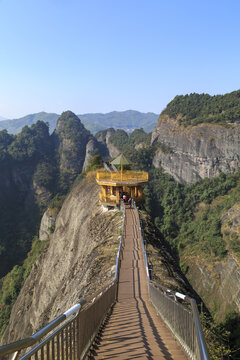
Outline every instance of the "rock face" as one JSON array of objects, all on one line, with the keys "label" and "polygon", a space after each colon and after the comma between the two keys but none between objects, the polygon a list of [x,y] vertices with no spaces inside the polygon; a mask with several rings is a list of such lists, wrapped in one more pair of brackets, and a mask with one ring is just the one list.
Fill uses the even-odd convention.
[{"label": "rock face", "polygon": [[162,166],[165,171],[173,176],[177,181],[188,184],[204,178],[217,176],[220,172],[229,173],[235,171],[240,165],[240,125],[236,123],[226,127],[218,125],[205,123],[195,126],[184,127],[179,125],[177,120],[173,120],[166,115],[162,115],[159,119],[158,123],[153,132],[151,142],[157,149],[153,161],[155,167]]},{"label": "rock face", "polygon": [[80,184],[75,187],[66,199],[58,215],[55,229],[48,247],[35,264],[20,293],[12,311],[9,325],[2,339],[2,343],[7,343],[28,336],[65,311],[85,296],[94,293],[114,279],[116,255],[119,243],[119,233],[122,222],[122,213],[116,210],[104,212],[98,204],[98,187],[94,179],[86,177]]},{"label": "rock face", "polygon": [[35,198],[38,204],[43,206],[46,207],[49,202],[50,199],[52,195],[51,192],[42,186],[40,186],[34,181],[33,180],[34,194]]},{"label": "rock face", "polygon": [[[37,207],[35,201],[37,198],[36,189],[34,188],[33,181],[34,166],[30,164],[10,164],[7,166],[1,166],[0,175],[0,229],[0,241],[6,250],[0,252],[0,277],[5,276],[8,271],[16,264],[16,261],[20,262],[22,257],[26,257],[27,253],[25,246],[26,242],[31,241],[32,237],[31,235],[35,228],[30,220],[32,218],[36,219],[36,222],[40,220]],[[17,249],[17,252],[14,253],[13,249]]]},{"label": "rock face", "polygon": [[93,136],[88,142],[86,148],[86,153],[84,162],[83,167],[83,171],[85,171],[86,170],[89,163],[93,156],[94,156],[97,154],[101,154],[101,146],[98,142]]},{"label": "rock face", "polygon": [[149,267],[151,270],[151,279],[156,282],[159,283],[166,288],[182,293],[191,297],[195,298],[197,302],[201,302],[200,298],[190,285],[188,281],[180,269],[176,259],[173,255],[171,251],[170,247],[167,243],[162,237],[158,230],[155,226],[151,221],[150,217],[145,211],[141,211],[140,214],[141,217],[144,240],[147,240],[146,249],[148,260]]},{"label": "rock face", "polygon": [[52,211],[55,209],[52,209],[48,208],[45,212],[41,220],[40,228],[39,233],[39,239],[40,241],[49,240],[53,232],[55,227],[56,219],[57,215],[55,211]]},{"label": "rock face", "polygon": [[220,219],[221,223],[221,233],[226,246],[226,256],[222,258],[208,258],[206,253],[204,257],[200,252],[198,255],[191,255],[191,251],[183,252],[180,256],[181,263],[184,264],[185,269],[188,278],[194,288],[202,298],[209,309],[216,318],[217,320],[221,321],[230,310],[234,310],[240,313],[240,227],[240,203],[237,202],[229,209],[222,214]]},{"label": "rock face", "polygon": [[75,114],[70,111],[65,111],[58,120],[57,124],[56,129],[52,137],[55,138],[56,146],[58,148],[59,158],[60,176],[68,180],[69,185],[73,180],[81,171],[84,163],[86,152],[86,147],[89,140],[91,136],[89,131],[85,129],[80,120]]},{"label": "rock face", "polygon": [[28,208],[32,203],[34,198],[34,189],[32,177],[33,177],[34,167],[28,164],[22,165],[13,164],[12,166],[1,166],[0,177],[0,195],[7,199],[13,197],[11,196],[17,197],[17,201],[21,203],[24,210]]},{"label": "rock face", "polygon": [[101,131],[99,131],[96,135],[97,140],[104,146],[106,146],[107,149],[106,156],[110,158],[114,158],[118,156],[120,152],[120,151],[117,147],[113,145],[111,141],[111,137],[115,132],[116,131],[112,128],[109,128],[109,129]]},{"label": "rock face", "polygon": [[189,267],[188,278],[191,284],[201,297],[208,308],[212,310],[213,314],[215,313],[218,321],[223,320],[225,316],[230,310],[234,310],[240,312],[240,264],[239,259],[230,253],[223,262],[216,262],[213,266],[205,263],[203,259],[198,257],[190,258],[186,258],[182,260]]}]

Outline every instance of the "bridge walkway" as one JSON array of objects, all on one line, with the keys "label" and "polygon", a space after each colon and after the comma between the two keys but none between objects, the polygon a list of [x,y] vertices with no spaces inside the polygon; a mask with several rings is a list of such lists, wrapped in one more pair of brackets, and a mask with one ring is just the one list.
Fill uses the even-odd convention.
[{"label": "bridge walkway", "polygon": [[97,338],[93,350],[89,359],[141,359],[188,360],[184,352],[155,310],[149,299],[146,273],[145,268],[139,233],[139,227],[137,215],[135,209],[126,208],[125,226],[123,238],[123,257],[120,268],[118,291],[118,298],[111,315]]}]

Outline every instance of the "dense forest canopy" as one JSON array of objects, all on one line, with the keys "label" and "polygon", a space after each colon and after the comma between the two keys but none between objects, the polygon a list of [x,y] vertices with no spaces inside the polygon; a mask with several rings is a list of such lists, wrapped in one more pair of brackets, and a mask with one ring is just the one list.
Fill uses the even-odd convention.
[{"label": "dense forest canopy", "polygon": [[6,160],[10,161],[25,162],[41,159],[50,155],[51,149],[51,144],[50,140],[49,131],[47,124],[42,121],[38,121],[37,123],[32,125],[31,127],[25,126],[19,134],[15,135],[9,135],[6,130],[0,131],[0,161]]},{"label": "dense forest canopy", "polygon": [[129,135],[123,130],[117,129],[119,130],[114,131],[110,138],[111,143],[115,146],[121,151],[128,152],[135,149],[136,145],[143,144],[143,146],[149,146],[150,144],[151,137],[151,133],[146,133],[141,127],[140,129],[136,129]]},{"label": "dense forest canopy", "polygon": [[0,256],[1,266],[0,277],[14,265],[19,264],[24,259],[31,246],[33,235],[37,233],[41,214],[41,210],[31,194],[32,184],[33,178],[40,186],[43,185],[48,189],[52,189],[55,177],[53,161],[53,153],[52,145],[48,130],[48,126],[43,122],[40,121],[30,127],[26,126],[23,128],[22,132],[16,135],[9,135],[6,130],[0,131],[0,165],[1,169],[0,178],[0,201],[1,205],[0,210]]},{"label": "dense forest canopy", "polygon": [[240,90],[222,95],[211,96],[207,94],[201,94],[193,93],[189,95],[185,95],[177,96],[171,101],[160,115],[167,115],[172,118],[178,119],[179,123],[186,126],[191,125],[196,125],[202,123],[213,123],[226,124],[240,121]]}]

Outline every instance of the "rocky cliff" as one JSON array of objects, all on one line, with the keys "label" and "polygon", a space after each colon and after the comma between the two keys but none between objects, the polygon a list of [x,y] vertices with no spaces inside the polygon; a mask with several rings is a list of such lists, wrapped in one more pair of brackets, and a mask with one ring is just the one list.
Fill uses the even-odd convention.
[{"label": "rocky cliff", "polygon": [[99,131],[96,135],[96,139],[107,149],[106,156],[107,157],[111,158],[115,158],[121,151],[112,143],[111,138],[115,133],[116,131],[112,128],[108,128],[110,129]]},{"label": "rocky cliff", "polygon": [[178,120],[170,118],[168,115],[160,115],[158,123],[153,132],[151,142],[156,148],[153,164],[156,167],[162,166],[165,171],[173,176],[177,181],[189,184],[204,178],[217,176],[221,172],[227,173],[235,171],[240,165],[240,125],[236,123],[226,126],[214,124],[204,123],[194,126],[190,125],[186,127],[180,125]]},{"label": "rocky cliff", "polygon": [[39,209],[37,203],[41,197],[40,190],[37,194],[38,190],[36,184],[33,183],[33,177],[35,164],[29,163],[21,164],[15,163],[1,166],[0,177],[0,262],[0,277],[4,276],[12,267],[18,263],[21,263],[22,259],[26,257],[27,253],[31,247],[32,238],[37,229],[40,219]]},{"label": "rocky cliff", "polygon": [[63,180],[69,186],[75,178],[81,171],[84,163],[86,152],[86,147],[90,137],[90,132],[85,129],[80,120],[77,116],[70,111],[65,111],[58,120],[55,132],[54,131],[53,138],[55,139],[56,147],[58,151],[59,159],[59,164],[60,176]]},{"label": "rocky cliff", "polygon": [[[194,222],[195,226],[199,227],[199,220],[207,209],[209,209],[207,216],[208,222],[202,231],[203,235],[197,251],[194,251],[195,239],[193,232],[191,234],[191,242],[184,250],[184,246],[180,246],[180,259],[182,266],[185,270],[187,277],[194,288],[202,298],[206,305],[213,315],[218,321],[224,320],[225,315],[233,310],[240,313],[240,205],[239,198],[237,202],[236,194],[239,190],[235,190],[235,194],[231,193],[214,200],[209,206],[205,204],[201,203],[196,210]],[[211,211],[220,209],[218,216],[215,216],[215,222],[219,227],[219,238],[224,246],[224,253],[220,256],[213,256],[210,246],[212,244],[219,248],[221,247],[221,243],[217,241],[216,232],[209,233],[209,229],[208,225],[211,221]],[[235,204],[224,209],[222,205],[224,201],[229,204],[235,199]],[[204,244],[204,237],[209,239]]]},{"label": "rocky cliff", "polygon": [[91,159],[97,154],[100,154],[104,156],[106,152],[106,149],[97,141],[95,137],[91,137],[88,142],[86,146],[86,153],[84,162],[83,166],[83,170],[84,172],[87,168]]},{"label": "rocky cliff", "polygon": [[231,253],[229,253],[223,261],[217,261],[211,265],[201,257],[184,256],[181,260],[184,261],[188,270],[187,275],[188,279],[193,287],[199,294],[210,311],[217,321],[221,321],[225,318],[226,314],[233,310],[240,312],[240,263],[239,258]]},{"label": "rocky cliff", "polygon": [[66,199],[57,218],[55,230],[51,238],[49,246],[36,262],[18,297],[12,311],[9,325],[2,339],[3,344],[29,335],[66,310],[84,297],[95,292],[111,281],[114,277],[116,255],[119,242],[119,237],[122,220],[121,212],[115,210],[106,212],[98,205],[98,187],[95,182],[95,178],[88,177],[75,187]]},{"label": "rocky cliff", "polygon": [[42,241],[49,240],[55,228],[57,213],[55,210],[55,209],[48,208],[44,213],[42,218],[41,221],[39,232],[39,240]]},{"label": "rocky cliff", "polygon": [[33,236],[37,235],[38,231],[41,212],[47,208],[52,197],[58,193],[66,194],[75,179],[88,164],[92,157],[97,154],[104,155],[107,151],[106,145],[100,143],[86,130],[77,116],[68,110],[59,117],[55,133],[50,136],[48,127],[45,123],[39,122],[29,127],[24,127],[21,133],[15,136],[10,135],[5,131],[0,132],[0,232],[0,277],[7,274],[15,264],[21,264],[31,247]]}]

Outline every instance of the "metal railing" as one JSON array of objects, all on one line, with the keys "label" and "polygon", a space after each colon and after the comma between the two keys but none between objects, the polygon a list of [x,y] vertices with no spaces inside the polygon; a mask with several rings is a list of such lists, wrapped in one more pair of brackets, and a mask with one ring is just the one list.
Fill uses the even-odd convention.
[{"label": "metal railing", "polygon": [[117,182],[128,181],[132,182],[137,181],[147,182],[148,180],[148,173],[143,171],[139,171],[127,170],[123,171],[123,173],[119,172],[118,173],[114,172],[110,173],[104,170],[100,171],[98,171],[96,176],[97,180],[102,181],[113,181]]},{"label": "metal railing", "polygon": [[149,297],[152,303],[163,320],[169,328],[175,337],[182,346],[190,359],[195,360],[209,360],[209,357],[207,348],[202,330],[197,307],[195,300],[178,292],[174,292],[159,285],[150,280],[146,249],[145,248],[146,243],[143,238],[139,213],[138,209],[134,201],[134,207],[136,210],[139,222],[139,229],[144,257],[146,272],[148,280],[149,292]]},{"label": "metal railing", "polygon": [[34,345],[40,340],[47,334],[48,334],[54,329],[61,323],[65,321],[69,316],[75,315],[74,318],[75,318],[79,311],[81,307],[81,306],[87,301],[83,300],[76,304],[67,311],[55,319],[36,333],[29,337],[1,347],[0,350],[0,359],[1,357],[9,354],[13,354],[12,358],[16,358],[17,355],[20,350],[27,348]]},{"label": "metal railing", "polygon": [[159,285],[149,280],[149,296],[151,301],[166,324],[187,353],[190,359],[199,360],[208,360],[209,357],[206,345],[202,331],[197,308],[195,300],[178,292],[174,292],[168,289],[165,289]]},{"label": "metal railing", "polygon": [[141,224],[139,213],[138,209],[136,205],[136,203],[134,200],[133,205],[136,211],[138,219],[139,227],[139,231],[142,247],[143,252],[144,256],[144,262],[146,271],[147,279],[150,280],[149,267],[148,268],[147,254],[145,249],[145,245],[144,242],[145,242],[143,238]]},{"label": "metal railing", "polygon": [[[0,359],[7,359],[6,356],[9,355],[8,359],[15,360],[33,359],[50,360],[80,360],[84,358],[90,347],[107,313],[116,300],[117,294],[117,283],[122,252],[125,217],[125,208],[122,204],[123,216],[123,221],[122,230],[116,262],[115,278],[113,282],[105,288],[87,300],[83,299],[43,328],[28,338],[6,345],[0,347]],[[31,347],[31,350],[26,349]]]},{"label": "metal railing", "polygon": [[123,201],[121,201],[121,209],[123,212],[123,222],[121,232],[121,236],[118,250],[116,262],[115,277],[115,281],[117,281],[119,274],[120,264],[122,256],[123,248],[123,247],[125,244],[123,242],[124,236],[125,222],[125,218],[126,214],[125,211],[125,207]]},{"label": "metal railing", "polygon": [[[82,308],[82,304],[87,302],[82,299],[81,303],[77,304],[46,326],[30,337],[1,347],[0,350],[0,359],[8,354],[12,354],[9,359],[20,360],[30,359],[53,360],[79,360],[84,358],[108,311],[114,303],[116,298],[116,280],[96,295]],[[70,319],[51,333],[51,330],[55,329],[58,325],[71,316],[74,315]],[[25,355],[21,350],[32,347]],[[42,341],[38,343],[41,339]]]}]

